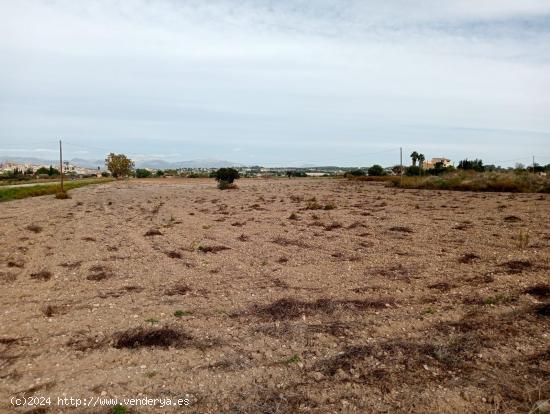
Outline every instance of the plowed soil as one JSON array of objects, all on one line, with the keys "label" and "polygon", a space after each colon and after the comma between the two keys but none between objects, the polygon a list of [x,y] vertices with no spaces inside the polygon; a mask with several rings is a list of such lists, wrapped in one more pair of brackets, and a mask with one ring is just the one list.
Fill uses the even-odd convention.
[{"label": "plowed soil", "polygon": [[154,398],[188,398],[191,405],[181,408],[128,407],[130,412],[249,413],[387,413],[527,413],[536,401],[550,398],[550,324],[549,320],[550,246],[550,198],[536,194],[481,193],[394,189],[378,183],[325,179],[240,179],[236,190],[219,191],[212,180],[161,179],[120,182],[72,190],[69,201],[47,196],[0,203],[0,412],[49,412],[109,413],[109,407],[11,407],[11,396]]}]

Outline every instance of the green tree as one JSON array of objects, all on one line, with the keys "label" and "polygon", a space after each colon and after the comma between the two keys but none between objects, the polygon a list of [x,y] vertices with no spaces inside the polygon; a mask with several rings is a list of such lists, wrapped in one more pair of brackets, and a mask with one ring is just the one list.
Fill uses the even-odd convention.
[{"label": "green tree", "polygon": [[485,171],[485,167],[483,165],[483,160],[479,159],[472,160],[465,159],[460,161],[457,168],[459,169],[466,170],[473,170],[479,172],[481,172]]},{"label": "green tree", "polygon": [[59,175],[59,170],[56,169],[51,166],[49,168],[43,167],[41,167],[36,170],[36,174],[39,175],[43,175],[47,174],[49,176],[54,176]]},{"label": "green tree", "polygon": [[416,166],[410,166],[405,169],[405,175],[410,176],[416,176],[420,175],[420,169],[419,167],[415,165]]},{"label": "green tree", "polygon": [[125,155],[123,154],[118,154],[110,153],[105,161],[107,168],[111,173],[113,177],[118,178],[122,178],[131,175],[134,168],[134,162]]},{"label": "green tree", "polygon": [[135,176],[138,178],[147,178],[151,176],[152,174],[149,170],[145,169],[136,169],[135,172]]},{"label": "green tree", "polygon": [[221,168],[216,171],[214,175],[215,179],[219,182],[224,182],[229,184],[233,184],[234,180],[240,178],[239,172],[236,170],[232,168]]},{"label": "green tree", "polygon": [[383,167],[379,165],[376,164],[368,168],[368,175],[371,176],[381,176],[385,175],[385,171]]}]

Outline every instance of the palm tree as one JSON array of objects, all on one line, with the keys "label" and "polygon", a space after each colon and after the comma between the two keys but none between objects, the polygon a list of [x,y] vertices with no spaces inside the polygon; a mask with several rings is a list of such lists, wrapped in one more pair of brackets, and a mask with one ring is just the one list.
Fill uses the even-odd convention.
[{"label": "palm tree", "polygon": [[413,151],[410,156],[412,159],[413,166],[416,166],[416,163],[418,159],[419,155],[417,151]]}]

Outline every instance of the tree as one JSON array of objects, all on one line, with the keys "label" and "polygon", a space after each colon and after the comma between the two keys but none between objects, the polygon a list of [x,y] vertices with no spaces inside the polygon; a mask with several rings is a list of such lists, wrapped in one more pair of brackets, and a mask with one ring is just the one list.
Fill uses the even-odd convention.
[{"label": "tree", "polygon": [[440,175],[446,172],[447,172],[447,167],[444,166],[443,162],[438,162],[431,168],[426,170],[427,173],[433,175]]},{"label": "tree", "polygon": [[356,170],[347,171],[345,174],[345,176],[358,177],[364,176],[366,175],[365,171],[364,171],[360,169],[354,169]]},{"label": "tree", "polygon": [[145,169],[136,169],[135,172],[136,177],[139,178],[147,178],[151,176],[152,174],[149,170]]},{"label": "tree", "polygon": [[228,184],[233,184],[234,180],[240,178],[239,172],[236,170],[232,168],[219,168],[214,174],[216,181],[221,182],[219,183],[224,182]]},{"label": "tree", "polygon": [[420,169],[418,166],[414,165],[415,166],[410,166],[405,169],[405,175],[410,176],[416,176],[420,175]]},{"label": "tree", "polygon": [[466,170],[473,170],[479,172],[481,172],[485,171],[485,167],[483,165],[483,160],[479,159],[472,160],[465,159],[460,161],[457,168],[459,169]]},{"label": "tree", "polygon": [[531,165],[527,168],[529,172],[533,173],[533,172],[537,173],[541,173],[545,171],[545,167],[540,165],[537,163],[536,163],[533,165],[535,166]]},{"label": "tree", "polygon": [[157,170],[156,172],[156,176],[159,177],[160,177],[164,176],[165,172],[162,170]]},{"label": "tree", "polygon": [[56,169],[51,166],[49,168],[43,167],[38,168],[36,171],[36,175],[43,175],[54,176],[59,175],[59,170]]},{"label": "tree", "polygon": [[134,162],[123,154],[118,154],[110,153],[105,161],[107,168],[111,173],[113,177],[118,178],[122,178],[131,175],[132,171],[134,168]]},{"label": "tree", "polygon": [[375,164],[369,168],[368,169],[368,175],[371,176],[381,176],[385,175],[385,171],[383,167]]},{"label": "tree", "polygon": [[410,156],[412,160],[413,166],[415,167],[416,165],[416,161],[417,163],[418,157],[419,155],[417,151],[413,151]]},{"label": "tree", "polygon": [[393,174],[396,175],[400,175],[401,173],[402,168],[401,165],[396,165],[391,168]]}]

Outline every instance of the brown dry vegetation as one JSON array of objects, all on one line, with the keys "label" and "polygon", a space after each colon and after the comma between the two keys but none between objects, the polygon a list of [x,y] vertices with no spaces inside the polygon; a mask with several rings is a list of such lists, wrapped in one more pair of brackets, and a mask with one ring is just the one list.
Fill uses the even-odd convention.
[{"label": "brown dry vegetation", "polygon": [[[550,270],[550,200],[547,195],[390,189],[384,183],[325,179],[241,180],[236,191],[220,191],[213,180],[168,180],[130,181],[72,190],[72,199],[58,202],[49,196],[3,203],[0,212],[0,290],[2,310],[0,329],[0,412],[13,412],[8,402],[11,395],[31,395],[89,397],[99,395],[126,397],[189,397],[193,403],[182,411],[193,413],[427,413],[527,413],[537,400],[550,398],[550,309],[548,277]],[[161,408],[133,407],[134,413],[179,412]],[[530,235],[527,243],[516,243],[520,231]],[[58,406],[40,412],[64,412]],[[110,412],[77,410],[65,412]]]}]

